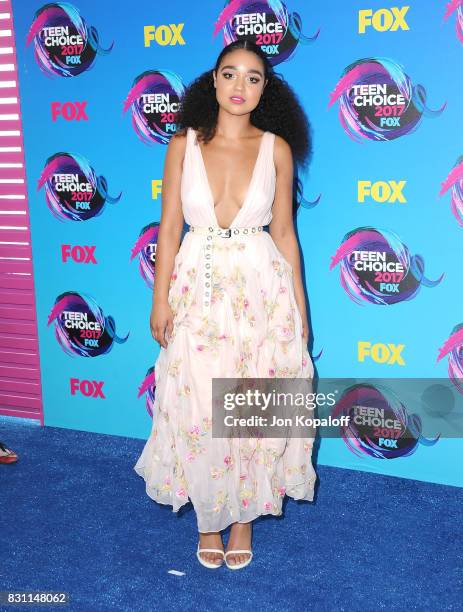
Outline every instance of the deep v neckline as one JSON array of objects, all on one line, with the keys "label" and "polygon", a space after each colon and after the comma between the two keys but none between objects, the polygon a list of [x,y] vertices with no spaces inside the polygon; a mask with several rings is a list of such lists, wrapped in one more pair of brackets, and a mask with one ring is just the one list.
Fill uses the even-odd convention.
[{"label": "deep v neckline", "polygon": [[[264,140],[267,132],[265,130],[261,137],[258,152],[252,172],[250,181],[242,204],[229,226],[232,227],[246,205],[248,200],[257,174],[257,170],[262,154]],[[203,177],[209,200],[209,204],[211,208],[214,219],[217,226],[221,227],[218,222],[215,211],[215,204],[206,168],[199,141],[197,141],[197,145]],[[193,133],[197,136],[195,129]]]}]

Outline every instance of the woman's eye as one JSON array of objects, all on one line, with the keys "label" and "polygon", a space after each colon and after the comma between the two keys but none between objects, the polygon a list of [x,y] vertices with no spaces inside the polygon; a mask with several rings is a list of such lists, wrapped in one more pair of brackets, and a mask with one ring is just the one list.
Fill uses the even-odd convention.
[{"label": "woman's eye", "polygon": [[[235,74],[233,73],[227,72],[223,72],[222,74],[224,78],[228,80],[235,77]],[[250,77],[248,77],[250,81],[252,84],[256,84],[260,82],[260,80],[258,77],[252,76]]]}]

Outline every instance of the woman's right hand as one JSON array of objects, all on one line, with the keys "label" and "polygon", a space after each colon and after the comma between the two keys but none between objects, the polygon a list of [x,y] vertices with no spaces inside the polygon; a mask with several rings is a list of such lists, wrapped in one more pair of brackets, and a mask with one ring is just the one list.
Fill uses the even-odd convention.
[{"label": "woman's right hand", "polygon": [[150,323],[151,333],[153,337],[163,348],[167,348],[167,337],[169,340],[173,330],[173,313],[169,304],[166,301],[165,303],[158,305],[152,307],[150,318]]}]

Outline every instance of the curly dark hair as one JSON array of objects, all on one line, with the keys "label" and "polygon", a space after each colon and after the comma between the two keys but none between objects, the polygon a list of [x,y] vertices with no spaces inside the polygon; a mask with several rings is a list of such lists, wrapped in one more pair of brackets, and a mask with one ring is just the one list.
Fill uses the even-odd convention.
[{"label": "curly dark hair", "polygon": [[217,59],[214,69],[207,70],[194,80],[186,89],[180,101],[180,109],[177,116],[177,131],[183,133],[188,126],[198,131],[199,139],[205,143],[209,142],[215,134],[219,107],[216,97],[213,79],[213,70],[217,71],[224,57],[236,49],[244,49],[254,53],[261,59],[264,69],[264,79],[268,80],[258,105],[251,113],[250,118],[251,124],[264,131],[270,131],[282,137],[290,146],[295,164],[301,169],[307,167],[312,154],[312,143],[310,123],[295,93],[280,74],[275,73],[266,56],[259,46],[247,39],[239,39],[224,47]]}]

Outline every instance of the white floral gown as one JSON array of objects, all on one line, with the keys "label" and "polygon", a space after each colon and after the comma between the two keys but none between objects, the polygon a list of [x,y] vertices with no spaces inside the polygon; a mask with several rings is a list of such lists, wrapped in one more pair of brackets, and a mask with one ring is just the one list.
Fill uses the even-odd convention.
[{"label": "white floral gown", "polygon": [[[174,513],[190,499],[195,509],[199,532],[219,531],[236,521],[247,522],[263,514],[280,515],[284,496],[312,501],[316,476],[312,463],[313,438],[212,438],[212,378],[271,377],[290,377],[313,378],[313,364],[302,337],[302,320],[295,300],[291,266],[277,248],[268,232],[262,231],[248,236],[225,237],[186,233],[176,256],[169,289],[169,302],[174,314],[174,330],[167,348],[161,347],[155,366],[155,394],[152,430],[134,469],[146,481],[146,493],[158,503],[171,505]],[[218,227],[213,200],[201,151],[194,130],[189,127],[183,169],[181,195],[184,218],[189,225]],[[263,134],[258,155],[245,200],[230,228],[269,225],[275,190],[275,169],[273,160],[274,134],[268,131]]]}]

